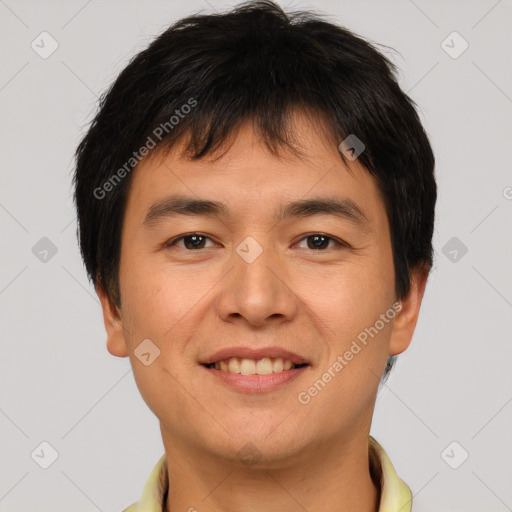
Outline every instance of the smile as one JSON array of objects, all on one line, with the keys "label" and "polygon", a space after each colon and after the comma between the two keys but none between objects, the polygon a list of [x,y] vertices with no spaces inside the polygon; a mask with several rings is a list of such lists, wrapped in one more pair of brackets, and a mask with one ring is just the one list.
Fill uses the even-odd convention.
[{"label": "smile", "polygon": [[279,357],[275,358],[266,357],[259,359],[255,359],[232,357],[214,363],[206,364],[208,368],[230,373],[234,374],[249,375],[268,375],[296,369],[308,365],[306,364],[295,364],[290,360]]}]

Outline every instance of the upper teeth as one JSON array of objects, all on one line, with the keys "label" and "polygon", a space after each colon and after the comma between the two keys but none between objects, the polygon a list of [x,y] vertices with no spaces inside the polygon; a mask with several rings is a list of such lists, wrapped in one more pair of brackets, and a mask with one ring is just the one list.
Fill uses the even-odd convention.
[{"label": "upper teeth", "polygon": [[233,357],[226,360],[220,361],[215,363],[215,368],[219,370],[246,375],[251,375],[256,374],[261,375],[265,375],[292,369],[295,365],[289,360],[283,360],[283,358],[278,358],[272,359],[267,357],[257,360]]}]

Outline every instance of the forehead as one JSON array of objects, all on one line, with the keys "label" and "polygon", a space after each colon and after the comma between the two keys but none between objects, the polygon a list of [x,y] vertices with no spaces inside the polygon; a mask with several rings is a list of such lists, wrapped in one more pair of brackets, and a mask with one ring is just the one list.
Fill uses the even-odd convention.
[{"label": "forehead", "polygon": [[384,214],[381,196],[374,179],[357,161],[342,161],[337,144],[321,124],[305,116],[295,115],[293,127],[293,140],[302,153],[298,156],[285,149],[280,150],[278,155],[273,155],[254,130],[251,121],[244,123],[221,152],[195,161],[182,156],[183,142],[179,142],[169,150],[162,152],[157,151],[141,162],[133,173],[126,214],[139,220],[144,219],[151,208],[171,194],[213,200],[228,205],[227,215],[254,217],[257,212],[268,211],[275,217],[275,213],[283,204],[311,197],[331,199],[337,196],[348,200],[359,206],[370,220]]}]

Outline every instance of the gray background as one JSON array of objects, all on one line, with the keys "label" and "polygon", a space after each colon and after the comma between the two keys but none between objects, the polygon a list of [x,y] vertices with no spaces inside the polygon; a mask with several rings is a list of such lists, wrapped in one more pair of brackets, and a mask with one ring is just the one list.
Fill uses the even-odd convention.
[{"label": "gray background", "polygon": [[[100,307],[82,266],[75,238],[76,221],[71,198],[72,153],[94,111],[97,98],[138,50],[142,49],[171,22],[201,9],[208,13],[237,3],[212,0],[168,1],[42,1],[0,0],[1,66],[0,70],[1,138],[0,226],[2,235],[0,277],[1,352],[0,465],[0,511],[7,512],[119,511],[139,498],[145,481],[163,451],[158,423],[139,395],[128,360],[116,358],[107,353]],[[436,260],[413,341],[379,395],[371,432],[388,453],[399,475],[409,484],[414,496],[414,511],[512,511],[512,343],[512,241],[512,177],[510,159],[512,96],[511,39],[512,1],[494,0],[458,2],[416,0],[372,1],[317,0],[281,2],[283,6],[318,9],[364,37],[397,49],[399,55],[384,51],[401,68],[401,85],[418,104],[436,154],[439,191],[435,237]],[[52,49],[46,31],[59,43],[56,52],[44,59],[30,45]],[[44,441],[53,446],[60,456],[47,470],[40,467],[51,454]],[[470,46],[459,56],[465,42],[451,32],[457,31]],[[461,464],[466,450],[470,456]]]}]

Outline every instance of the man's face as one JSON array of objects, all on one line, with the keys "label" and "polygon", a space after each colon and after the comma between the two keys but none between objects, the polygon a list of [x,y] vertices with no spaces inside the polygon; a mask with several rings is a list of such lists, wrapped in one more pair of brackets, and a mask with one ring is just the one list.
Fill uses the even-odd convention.
[{"label": "man's face", "polygon": [[[146,159],[134,173],[123,224],[119,277],[121,302],[119,326],[110,328],[108,346],[112,355],[129,355],[137,384],[145,402],[160,420],[164,443],[179,443],[219,457],[233,458],[250,441],[264,457],[276,460],[317,448],[322,443],[344,442],[356,432],[368,432],[379,382],[388,356],[393,353],[394,321],[389,313],[395,300],[395,278],[389,227],[384,205],[373,177],[354,160],[348,171],[335,145],[327,143],[320,131],[302,117],[296,117],[296,131],[307,158],[299,158],[287,153],[284,158],[273,158],[256,136],[249,123],[244,124],[231,148],[218,161],[179,159],[175,150],[164,159]],[[208,214],[204,210],[188,215],[173,212],[162,201],[175,196],[224,204],[224,214]],[[305,209],[280,217],[290,203],[308,200],[339,201],[343,206],[337,214]],[[146,366],[134,353],[144,339],[159,348],[160,355]],[[230,355],[252,356],[239,361],[244,372],[253,373],[256,361],[266,359],[255,367],[262,373],[278,370],[269,375],[236,375],[226,372],[226,365],[236,370],[236,361],[229,365]],[[276,360],[282,352],[286,359],[307,362],[305,367],[279,371],[282,365]],[[375,333],[376,321],[388,312],[387,321]],[[374,330],[363,345],[361,333],[373,326]],[[222,361],[222,369],[207,367],[205,363]],[[143,358],[148,363],[154,356],[151,348]],[[316,393],[307,391],[320,379]],[[334,362],[344,360],[341,371]],[[343,357],[351,349],[353,358]]]}]

